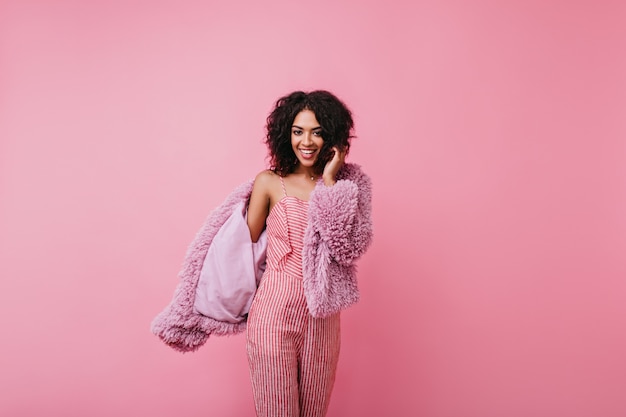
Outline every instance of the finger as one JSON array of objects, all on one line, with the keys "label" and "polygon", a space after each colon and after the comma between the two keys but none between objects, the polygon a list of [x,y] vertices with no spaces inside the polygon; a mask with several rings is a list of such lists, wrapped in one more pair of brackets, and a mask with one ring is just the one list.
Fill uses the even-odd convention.
[{"label": "finger", "polygon": [[346,150],[344,149],[340,149],[336,147],[337,149],[337,153],[340,160],[343,161],[345,158],[346,154]]},{"label": "finger", "polygon": [[344,149],[340,148],[336,146],[332,148],[335,150],[336,154],[338,154],[340,158],[342,158],[347,154],[346,149]]},{"label": "finger", "polygon": [[332,147],[331,149],[332,155],[329,160],[329,162],[336,159],[338,154],[338,151],[336,147]]}]

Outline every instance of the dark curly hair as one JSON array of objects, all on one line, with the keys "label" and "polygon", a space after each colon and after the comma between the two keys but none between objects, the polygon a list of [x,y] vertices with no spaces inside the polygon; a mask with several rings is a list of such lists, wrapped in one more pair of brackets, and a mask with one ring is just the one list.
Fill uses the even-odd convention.
[{"label": "dark curly hair", "polygon": [[323,90],[308,92],[296,91],[277,100],[273,110],[267,118],[265,142],[269,149],[269,156],[271,169],[283,176],[293,172],[297,164],[297,158],[292,148],[291,141],[292,124],[297,114],[304,110],[312,111],[320,125],[322,131],[323,145],[319,155],[313,167],[315,174],[321,175],[325,165],[332,157],[331,150],[334,146],[349,151],[350,141],[354,136],[351,135],[354,125],[351,112],[344,103],[331,93]]}]

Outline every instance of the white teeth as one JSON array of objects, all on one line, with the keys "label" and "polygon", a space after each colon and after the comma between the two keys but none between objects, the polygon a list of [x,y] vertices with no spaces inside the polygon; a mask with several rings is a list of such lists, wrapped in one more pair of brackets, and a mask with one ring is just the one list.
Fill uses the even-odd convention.
[{"label": "white teeth", "polygon": [[300,151],[304,154],[312,154],[316,151],[312,150],[305,150],[301,149]]}]

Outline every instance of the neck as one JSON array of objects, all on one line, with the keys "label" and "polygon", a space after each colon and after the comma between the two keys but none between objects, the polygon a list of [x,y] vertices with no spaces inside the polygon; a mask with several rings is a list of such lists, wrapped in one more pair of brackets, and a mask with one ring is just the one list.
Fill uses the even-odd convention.
[{"label": "neck", "polygon": [[294,174],[299,175],[301,175],[311,180],[313,180],[317,179],[318,175],[311,169],[307,170],[308,169],[302,169],[294,171]]}]

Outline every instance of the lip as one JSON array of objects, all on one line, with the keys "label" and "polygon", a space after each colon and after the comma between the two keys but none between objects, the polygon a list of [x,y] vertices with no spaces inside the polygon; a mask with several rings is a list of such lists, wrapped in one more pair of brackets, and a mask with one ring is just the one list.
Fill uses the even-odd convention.
[{"label": "lip", "polygon": [[313,159],[317,152],[317,149],[299,148],[298,147],[299,152],[303,159]]}]

